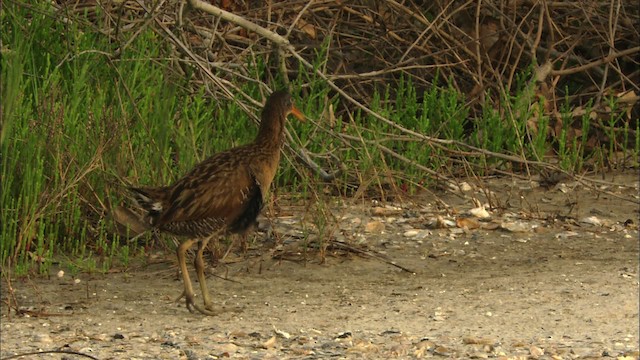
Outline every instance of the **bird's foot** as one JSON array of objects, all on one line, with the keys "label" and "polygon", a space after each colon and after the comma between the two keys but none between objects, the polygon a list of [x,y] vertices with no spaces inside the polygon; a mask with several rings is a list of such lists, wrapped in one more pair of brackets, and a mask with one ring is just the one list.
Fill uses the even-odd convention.
[{"label": "bird's foot", "polygon": [[179,297],[175,299],[175,303],[176,302],[180,301],[184,296],[185,300],[187,309],[193,314],[194,310],[199,312],[207,316],[215,316],[227,312],[239,313],[243,311],[243,308],[239,307],[228,308],[228,307],[215,308],[213,303],[205,303],[204,308],[199,306],[195,304],[194,298],[194,294],[188,294],[184,290]]},{"label": "bird's foot", "polygon": [[214,311],[214,307],[213,303],[209,302],[210,303],[205,302],[204,304],[204,308],[207,310],[212,311]]},{"label": "bird's foot", "polygon": [[192,313],[194,312],[194,309],[200,311],[195,304],[194,297],[196,296],[192,293],[189,293],[185,290],[184,289],[180,296],[175,299],[175,302],[179,302],[184,296],[185,300],[185,303],[188,310]]},{"label": "bird's foot", "polygon": [[199,306],[195,304],[192,304],[193,308],[199,312],[207,316],[214,316],[218,315],[223,312],[221,311],[215,311],[213,308],[213,306],[202,308]]},{"label": "bird's foot", "polygon": [[238,306],[236,307],[223,306],[215,307],[214,306],[210,304],[211,305],[205,305],[205,308],[202,308],[202,309],[195,305],[195,309],[202,313],[206,315],[212,316],[219,315],[226,313],[239,313],[243,312],[243,308]]}]

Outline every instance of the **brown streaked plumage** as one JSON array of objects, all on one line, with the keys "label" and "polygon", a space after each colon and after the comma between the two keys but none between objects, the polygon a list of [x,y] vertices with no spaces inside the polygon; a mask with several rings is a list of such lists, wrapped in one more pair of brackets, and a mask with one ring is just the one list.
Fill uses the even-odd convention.
[{"label": "brown streaked plumage", "polygon": [[[172,185],[164,187],[149,187],[131,188],[137,201],[147,212],[147,220],[150,226],[173,234],[189,237],[177,248],[177,255],[184,282],[184,292],[178,299],[185,297],[187,307],[191,312],[195,309],[206,315],[214,315],[213,306],[209,296],[204,275],[203,251],[210,239],[224,233],[236,233],[243,234],[254,224],[263,204],[264,198],[275,175],[279,163],[281,148],[284,142],[284,133],[286,118],[291,113],[302,121],[305,117],[295,106],[290,95],[285,91],[280,90],[273,93],[268,99],[262,112],[260,128],[257,136],[253,142],[218,153],[200,163]],[[195,242],[199,242],[194,264],[202,292],[205,308],[201,308],[194,303],[194,293],[186,265],[186,252]]]}]

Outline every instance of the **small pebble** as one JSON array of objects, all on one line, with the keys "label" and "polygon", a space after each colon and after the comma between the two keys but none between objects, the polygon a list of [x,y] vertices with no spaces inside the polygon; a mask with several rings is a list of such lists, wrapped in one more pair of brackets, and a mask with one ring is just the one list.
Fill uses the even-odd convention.
[{"label": "small pebble", "polygon": [[372,215],[377,216],[390,216],[402,214],[403,210],[401,208],[393,207],[374,207],[372,210]]},{"label": "small pebble", "polygon": [[489,218],[491,217],[490,213],[486,210],[484,206],[479,206],[481,207],[474,208],[469,210],[469,214],[477,218],[484,219]]},{"label": "small pebble", "polygon": [[536,346],[531,346],[529,349],[530,355],[535,359],[539,358],[540,356],[544,355],[544,350]]},{"label": "small pebble", "polygon": [[419,231],[414,229],[412,229],[404,232],[403,235],[405,237],[416,237],[414,236],[418,235]]},{"label": "small pebble", "polygon": [[35,336],[34,334],[33,340],[34,342],[43,343],[52,343],[53,341],[49,334],[36,334]]},{"label": "small pebble", "polygon": [[469,355],[471,356],[468,356],[472,359],[487,359],[489,358],[489,354],[481,352],[476,352]]},{"label": "small pebble", "polygon": [[365,232],[370,233],[380,233],[385,230],[385,224],[380,221],[371,221],[365,225]]}]

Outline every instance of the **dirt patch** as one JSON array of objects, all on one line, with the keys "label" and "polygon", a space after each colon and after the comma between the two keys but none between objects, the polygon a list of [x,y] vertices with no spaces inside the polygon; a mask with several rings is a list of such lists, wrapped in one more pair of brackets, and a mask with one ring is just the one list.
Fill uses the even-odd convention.
[{"label": "dirt patch", "polygon": [[[497,180],[490,183],[503,210],[491,212],[494,226],[468,230],[432,227],[432,219],[460,220],[460,213],[473,207],[468,198],[444,194],[440,199],[451,207],[438,210],[434,196],[421,196],[403,200],[384,216],[372,216],[372,209],[380,204],[335,206],[342,232],[336,240],[349,240],[349,244],[365,244],[368,248],[414,271],[414,275],[378,260],[329,248],[323,265],[312,253],[306,263],[275,258],[273,254],[283,254],[282,248],[215,268],[208,283],[215,302],[227,310],[213,318],[187,312],[183,303],[172,302],[182,289],[171,253],[162,255],[166,259],[133,271],[103,275],[80,275],[78,284],[68,277],[45,279],[14,279],[13,285],[20,307],[49,316],[8,315],[3,301],[1,357],[44,349],[75,351],[101,359],[214,359],[223,357],[246,358],[409,358],[432,357],[457,358],[594,358],[605,357],[638,358],[638,204],[623,199],[638,199],[637,176],[617,177],[615,181],[632,185],[624,188],[608,187],[609,195],[566,184],[547,190],[520,182]],[[274,228],[286,235],[298,228],[293,220],[273,219]],[[300,239],[285,236],[284,248],[292,249]],[[61,358],[61,354],[48,354],[36,358]],[[505,230],[509,223],[518,225],[515,230]]]}]

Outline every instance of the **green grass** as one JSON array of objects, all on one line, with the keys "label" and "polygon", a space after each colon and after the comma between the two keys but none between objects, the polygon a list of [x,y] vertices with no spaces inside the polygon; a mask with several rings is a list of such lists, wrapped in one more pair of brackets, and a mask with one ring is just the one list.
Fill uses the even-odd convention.
[{"label": "green grass", "polygon": [[[45,3],[29,9],[7,2],[2,10],[2,128],[0,134],[1,187],[0,198],[0,263],[19,274],[34,271],[47,272],[55,259],[74,271],[106,271],[113,266],[126,266],[144,255],[144,243],[131,242],[117,234],[107,216],[111,206],[126,203],[122,179],[135,184],[162,185],[170,183],[212,153],[250,141],[258,129],[234,103],[215,101],[202,86],[195,86],[174,70],[174,63],[167,58],[165,40],[149,29],[142,31],[118,58],[109,58],[115,46],[98,32],[62,21],[48,13]],[[397,190],[411,192],[432,183],[422,168],[397,160],[385,148],[423,167],[451,175],[465,174],[468,161],[480,175],[497,169],[516,171],[497,157],[452,155],[451,151],[460,151],[456,145],[438,146],[411,137],[362,111],[335,117],[335,123],[329,124],[330,109],[340,109],[340,100],[322,80],[303,68],[293,81],[293,94],[304,112],[319,124],[291,122],[293,133],[310,152],[323,155],[316,160],[327,169],[345,168],[334,182],[325,184],[294,161],[284,161],[275,181],[281,192],[297,190],[313,202],[315,230],[330,233],[333,229],[323,190],[329,185],[339,195],[351,195],[364,188],[379,194]],[[569,171],[582,172],[587,161],[603,164],[617,151],[630,152],[637,167],[640,141],[625,125],[623,134],[617,133],[623,111],[614,112],[605,124],[611,141],[587,153],[587,136],[573,136],[569,105],[562,110],[563,126],[557,138],[547,132],[551,119],[543,115],[537,116],[537,131],[527,125],[530,119],[543,112],[543,101],[530,108],[527,98],[530,73],[524,72],[513,94],[501,96],[502,109],[486,103],[481,115],[472,120],[463,95],[456,92],[449,80],[437,77],[432,87],[419,92],[410,79],[401,78],[396,86],[374,92],[369,108],[406,128],[428,136],[465,142],[492,152],[510,154],[541,162],[554,150],[560,166]],[[258,57],[246,67],[254,78],[263,78],[265,66]],[[257,84],[238,81],[243,91],[259,100]],[[594,132],[588,110],[581,120],[582,135]],[[320,51],[314,64],[318,69],[324,67],[325,54]],[[637,123],[632,125],[636,135],[640,129]],[[611,98],[610,108],[615,109],[616,103]]]},{"label": "green grass", "polygon": [[[202,91],[191,93],[179,77],[174,76],[169,61],[160,60],[163,50],[162,39],[150,31],[141,34],[119,58],[112,60],[94,49],[109,49],[111,45],[98,35],[67,28],[46,15],[29,12],[17,6],[7,5],[2,15],[3,31],[2,81],[3,103],[2,150],[2,200],[0,256],[3,264],[27,264],[41,258],[40,271],[46,272],[56,250],[80,258],[89,271],[107,269],[115,257],[125,263],[141,254],[142,249],[128,243],[114,232],[106,218],[110,204],[120,204],[125,193],[119,178],[124,178],[133,183],[153,185],[167,184],[211,153],[249,141],[257,130],[246,116],[234,106],[214,102]],[[29,267],[14,267],[18,272]]]}]

